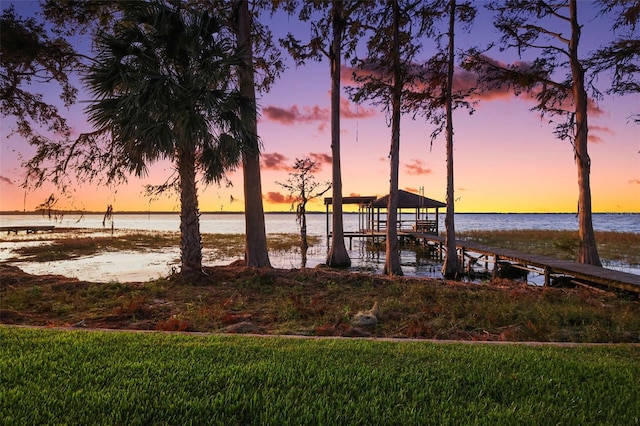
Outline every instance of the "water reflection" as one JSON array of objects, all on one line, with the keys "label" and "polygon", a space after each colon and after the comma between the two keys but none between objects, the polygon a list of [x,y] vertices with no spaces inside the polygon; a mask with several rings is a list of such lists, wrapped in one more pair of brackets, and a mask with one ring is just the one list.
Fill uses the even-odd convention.
[{"label": "water reflection", "polygon": [[[114,280],[127,281],[142,281],[168,275],[173,269],[179,269],[179,248],[142,253],[130,252],[105,253],[75,260],[39,263],[35,262],[20,262],[19,266],[29,273],[39,274],[50,273],[76,277],[80,279],[102,282]],[[575,216],[566,214],[456,214],[456,228],[462,230],[479,229],[576,229]],[[438,256],[413,246],[406,246],[400,250],[400,260],[405,275],[441,279],[442,262]],[[354,238],[351,242],[347,241],[348,252],[352,262],[351,270],[380,274],[384,268],[385,258],[385,248],[383,243],[371,247],[362,239]],[[118,214],[113,217],[117,228],[156,231],[177,231],[179,227],[179,214],[144,215]],[[310,214],[308,224],[310,235],[320,236],[320,241],[308,249],[306,266],[312,268],[325,263],[328,249],[325,237],[326,219],[324,214]],[[202,214],[202,233],[244,233],[244,217],[239,215]],[[594,225],[598,230],[612,231],[640,232],[640,214],[613,215],[607,214],[595,214]],[[102,215],[86,214],[80,219],[68,215],[59,223],[55,223],[56,228],[77,228],[82,237],[102,236]],[[0,241],[0,261],[10,261],[14,256],[13,251],[23,245],[42,244],[59,235],[54,233],[11,236],[11,241]],[[284,269],[299,268],[303,265],[300,248],[289,251],[270,252],[272,266]],[[266,214],[267,234],[290,232],[295,221],[295,214]],[[50,225],[50,221],[39,216],[18,214],[14,215],[0,215],[0,224],[5,225],[19,224]],[[203,258],[206,265],[225,265],[242,258],[243,252],[233,257],[220,257],[216,250],[204,247]],[[477,281],[486,280],[493,265],[479,259],[469,270]],[[640,275],[640,268],[609,261],[604,267]],[[544,277],[536,273],[529,273],[522,279],[532,284],[543,285]],[[345,219],[345,229],[353,229],[358,222],[353,223],[355,215],[346,214]]]}]

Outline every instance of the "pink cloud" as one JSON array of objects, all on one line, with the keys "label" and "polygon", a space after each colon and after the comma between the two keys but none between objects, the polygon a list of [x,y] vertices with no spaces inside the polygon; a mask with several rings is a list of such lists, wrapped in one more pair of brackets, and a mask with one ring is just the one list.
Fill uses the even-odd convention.
[{"label": "pink cloud", "polygon": [[263,116],[272,121],[278,122],[282,124],[288,125],[292,125],[296,120],[298,113],[297,105],[289,109],[286,109],[274,106],[268,106],[261,109],[261,111]]},{"label": "pink cloud", "polygon": [[267,170],[289,170],[292,168],[285,162],[289,160],[287,157],[279,153],[261,153],[261,168]]},{"label": "pink cloud", "polygon": [[332,156],[328,154],[322,153],[310,153],[308,157],[316,163],[316,171],[318,171],[322,170],[324,164],[332,164]]},{"label": "pink cloud", "polygon": [[601,135],[602,134],[613,135],[614,133],[610,128],[601,126],[593,125],[589,125],[588,141],[594,143],[600,143],[605,141]]},{"label": "pink cloud", "polygon": [[4,176],[0,175],[0,183],[2,183],[13,186],[14,184],[14,182],[10,179]]},{"label": "pink cloud", "polygon": [[[516,97],[512,89],[506,85],[494,85],[482,87],[478,80],[477,74],[459,67],[455,69],[453,87],[454,92],[469,92],[476,89],[470,100],[475,101],[486,100],[484,101],[503,100],[508,100]],[[375,76],[384,79],[381,73],[375,70],[372,64],[365,65],[365,69],[358,69],[350,67],[342,67],[342,78],[346,85],[357,86],[359,83],[354,80],[354,74],[358,77]],[[490,63],[503,68],[511,68],[517,70],[525,70],[531,66],[531,63],[526,61],[517,61],[510,64],[493,59],[494,58],[484,57]],[[540,91],[540,87],[535,87],[529,92],[523,92],[518,95],[519,98],[532,102],[536,102],[536,97]],[[588,102],[589,113],[594,116],[598,116],[604,113],[591,98]],[[413,91],[418,92],[425,91],[426,87],[423,83],[415,83],[412,88]],[[416,64],[410,69],[415,75],[425,72],[423,67]],[[571,110],[571,96],[569,96],[561,106],[563,109]]]},{"label": "pink cloud", "polygon": [[353,104],[349,100],[345,98],[341,98],[340,103],[340,112],[341,118],[349,119],[368,118],[372,117],[376,115],[376,110],[372,108],[367,108],[361,105],[356,104],[355,109],[353,109]]},{"label": "pink cloud", "polygon": [[[331,110],[327,107],[322,107],[318,105],[300,107],[296,104],[286,108],[272,106],[267,106],[262,109],[262,116],[271,121],[289,126],[301,123],[305,124],[319,122],[318,130],[324,132],[327,128],[330,121]],[[377,113],[374,109],[352,104],[347,98],[341,98],[340,103],[340,114],[343,119],[371,118]]]},{"label": "pink cloud", "polygon": [[593,134],[589,134],[588,137],[588,142],[597,144],[603,142],[603,139],[599,136]]},{"label": "pink cloud", "polygon": [[290,204],[296,200],[289,194],[285,195],[279,192],[269,192],[263,196],[264,200],[270,203],[279,204]]},{"label": "pink cloud", "polygon": [[630,184],[639,185],[640,185],[640,179],[630,179],[629,182]]},{"label": "pink cloud", "polygon": [[303,107],[302,112],[296,104],[288,108],[284,108],[273,106],[268,106],[262,109],[263,116],[272,121],[285,125],[293,125],[299,123],[307,123],[319,121],[328,121],[330,118],[330,112],[328,108],[323,108],[316,105],[311,107],[307,106]]},{"label": "pink cloud", "polygon": [[406,172],[410,175],[426,175],[432,173],[432,171],[430,168],[426,168],[423,161],[418,159],[412,159],[409,164],[406,164],[405,167]]}]

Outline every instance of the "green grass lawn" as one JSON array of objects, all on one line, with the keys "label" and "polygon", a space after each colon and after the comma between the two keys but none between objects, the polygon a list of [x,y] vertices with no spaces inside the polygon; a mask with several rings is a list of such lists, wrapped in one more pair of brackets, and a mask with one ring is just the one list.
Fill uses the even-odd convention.
[{"label": "green grass lawn", "polygon": [[564,425],[609,424],[640,424],[640,348],[636,345],[573,347],[402,342],[358,340],[271,338],[140,333],[43,330],[0,327],[0,424],[103,424],[107,425],[166,424],[323,424],[489,424],[560,424]]}]

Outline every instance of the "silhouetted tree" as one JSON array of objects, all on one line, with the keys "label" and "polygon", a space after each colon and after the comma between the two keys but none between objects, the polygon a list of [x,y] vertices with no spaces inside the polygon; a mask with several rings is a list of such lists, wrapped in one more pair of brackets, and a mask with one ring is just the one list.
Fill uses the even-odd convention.
[{"label": "silhouetted tree", "polygon": [[306,157],[301,159],[297,158],[293,167],[293,172],[290,172],[287,182],[275,182],[280,186],[288,190],[292,198],[292,210],[295,209],[297,221],[300,227],[302,261],[302,267],[306,266],[308,245],[307,236],[306,209],[308,202],[325,194],[332,186],[330,182],[321,183],[316,181],[313,174],[317,167],[316,162]]},{"label": "silhouetted tree", "polygon": [[[597,50],[587,61],[587,67],[596,74],[605,72],[612,73],[612,83],[607,93],[622,95],[632,93],[640,93],[640,36],[637,29],[640,18],[640,2],[631,2],[627,0],[599,0],[601,8],[600,14],[603,18],[612,16],[615,18],[612,31],[622,31],[614,40]],[[635,122],[640,125],[640,113],[635,111]]]},{"label": "silhouetted tree", "polygon": [[144,175],[149,164],[161,158],[174,159],[179,178],[180,196],[181,263],[183,272],[201,270],[202,260],[196,180],[196,171],[200,169],[206,182],[220,181],[227,170],[237,167],[245,149],[246,135],[251,132],[242,120],[242,110],[255,108],[251,99],[244,98],[234,87],[233,68],[242,65],[242,58],[235,53],[235,42],[223,36],[220,21],[205,11],[185,4],[153,1],[126,3],[123,18],[117,22],[112,32],[101,32],[96,40],[98,53],[96,63],[90,66],[86,81],[95,100],[88,109],[90,120],[102,134],[108,135],[107,150],[115,174],[124,172]]},{"label": "silhouetted tree", "polygon": [[332,236],[331,243],[327,258],[327,265],[333,267],[348,267],[351,263],[344,241],[344,229],[343,222],[340,121],[341,77],[341,68],[343,52],[345,57],[350,57],[353,53],[357,42],[362,35],[362,28],[361,21],[355,17],[355,11],[368,5],[360,1],[347,1],[338,0],[334,1],[302,2],[298,18],[304,21],[312,21],[312,35],[308,43],[303,44],[291,34],[281,41],[299,65],[303,65],[308,59],[319,60],[324,57],[329,58],[331,81],[331,141],[332,163]]},{"label": "silhouetted tree", "polygon": [[453,147],[454,140],[453,111],[462,107],[472,113],[474,109],[470,97],[472,89],[454,88],[455,54],[455,27],[457,23],[468,28],[475,18],[476,10],[470,2],[459,3],[454,0],[436,0],[429,3],[429,8],[434,20],[447,20],[446,31],[439,32],[435,27],[429,34],[436,42],[436,53],[417,69],[416,89],[407,93],[406,108],[416,114],[423,115],[435,127],[431,135],[432,144],[440,134],[445,133],[447,170],[447,208],[445,220],[446,234],[445,242],[446,252],[442,269],[443,277],[454,278],[462,271],[456,249],[455,226],[454,164]]},{"label": "silhouetted tree", "polygon": [[14,6],[10,6],[2,12],[0,23],[0,39],[2,55],[0,55],[0,110],[3,117],[14,117],[16,121],[15,131],[29,142],[46,139],[36,127],[41,127],[62,137],[69,137],[70,131],[65,118],[60,112],[58,107],[45,101],[42,92],[37,92],[39,85],[55,82],[62,88],[60,97],[66,107],[75,102],[77,90],[70,82],[70,74],[79,64],[77,55],[72,45],[62,37],[52,37],[41,22],[37,22],[35,18],[24,18],[16,14]]},{"label": "silhouetted tree", "polygon": [[356,62],[357,68],[353,75],[357,86],[348,89],[356,103],[367,99],[376,105],[381,105],[390,116],[391,135],[390,162],[390,185],[387,209],[386,257],[384,271],[387,275],[402,275],[399,253],[399,244],[397,236],[397,225],[400,131],[400,119],[407,93],[415,81],[415,58],[421,47],[420,38],[430,31],[433,21],[432,11],[428,2],[404,0],[389,0],[372,9],[366,11],[366,15],[361,18],[365,28],[370,31],[371,36],[367,41],[367,57]]},{"label": "silhouetted tree", "polygon": [[[264,212],[262,197],[260,162],[260,148],[258,138],[256,105],[255,109],[244,111],[242,118],[251,131],[247,135],[248,139],[243,143],[247,146],[242,158],[245,210],[245,258],[246,266],[253,267],[270,267],[266,235]],[[254,64],[252,38],[252,21],[247,0],[239,0],[234,3],[234,29],[236,34],[238,47],[243,55],[244,66],[238,70],[240,93],[255,103],[256,95],[256,85],[254,77]]]},{"label": "silhouetted tree", "polygon": [[[536,59],[526,66],[519,64],[504,66],[476,50],[466,61],[467,68],[475,70],[480,76],[479,83],[491,87],[504,86],[512,88],[516,94],[525,91],[535,96],[536,104],[533,109],[557,118],[562,120],[556,123],[555,134],[560,140],[568,140],[572,145],[578,173],[578,228],[580,244],[578,262],[601,266],[592,221],[590,178],[591,160],[588,153],[588,98],[585,81],[585,62],[578,53],[582,26],[579,22],[577,8],[584,3],[573,0],[565,0],[553,2],[537,1],[505,0],[491,3],[490,8],[496,12],[495,26],[502,32],[502,43],[505,48],[516,48],[519,54],[532,49],[536,53]],[[554,79],[562,69],[568,71],[565,80]]]},{"label": "silhouetted tree", "polygon": [[456,0],[450,0],[448,39],[447,72],[445,91],[446,107],[446,145],[447,167],[447,192],[446,199],[447,207],[445,220],[446,236],[445,242],[446,248],[446,253],[442,269],[443,276],[446,278],[454,277],[459,273],[461,266],[457,256],[455,232],[455,211],[453,151],[453,103],[452,99],[453,93],[453,83],[455,56],[454,44],[455,36]]}]

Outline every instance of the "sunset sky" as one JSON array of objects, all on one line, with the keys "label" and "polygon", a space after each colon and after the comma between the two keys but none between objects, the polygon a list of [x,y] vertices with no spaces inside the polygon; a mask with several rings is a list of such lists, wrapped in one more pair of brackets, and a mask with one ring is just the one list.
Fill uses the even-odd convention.
[{"label": "sunset sky", "polygon": [[[524,96],[518,98],[506,93],[488,93],[479,103],[473,116],[461,109],[454,112],[455,208],[457,212],[575,212],[577,207],[577,169],[570,142],[555,140],[552,125],[530,109],[534,104]],[[262,188],[266,211],[289,211],[288,195],[276,182],[286,180],[296,158],[310,156],[321,166],[315,177],[320,181],[331,180],[329,62],[311,62],[299,69],[288,59],[289,67],[269,93],[260,95],[261,116],[258,127],[263,146],[262,165]],[[629,117],[640,110],[640,94],[621,97],[608,95],[589,111],[592,205],[594,212],[640,212],[640,127]],[[350,102],[344,91],[342,105],[342,163],[343,195],[385,195],[389,188],[389,151],[391,132],[388,118],[378,107]],[[420,119],[402,116],[399,188],[417,192],[421,186],[428,197],[444,201],[446,189],[445,135],[430,145],[432,126]],[[111,203],[115,211],[179,211],[178,195],[151,201],[143,195],[143,184],[162,184],[173,168],[171,161],[154,164],[151,174],[144,179],[131,178],[127,185],[116,188],[78,185],[74,194],[60,201],[58,208],[102,211]],[[18,136],[8,136],[14,121],[3,116],[0,156],[0,211],[32,210],[56,190],[52,186],[26,193],[20,185],[24,176],[20,163],[34,153]],[[233,187],[200,187],[200,211],[241,211],[244,207],[242,173],[238,170],[229,174]],[[588,1],[581,1],[584,27],[581,52],[586,53],[612,37],[611,25],[596,16]],[[271,19],[276,37],[282,37],[290,30],[303,37],[309,34],[308,25],[282,15]],[[470,35],[462,35],[457,47],[465,48],[465,41],[497,40],[496,32],[486,19],[475,24]],[[63,109],[76,134],[90,129],[82,113],[88,99],[81,91],[78,104],[68,111]],[[513,52],[496,52],[492,56],[503,62],[518,60]],[[15,2],[18,13],[26,14],[33,6],[33,2]],[[46,98],[57,103],[57,85],[47,91]],[[458,72],[457,82],[464,85],[467,75]],[[325,210],[320,200],[310,209]],[[531,60],[533,56],[523,56],[522,60]]]}]

